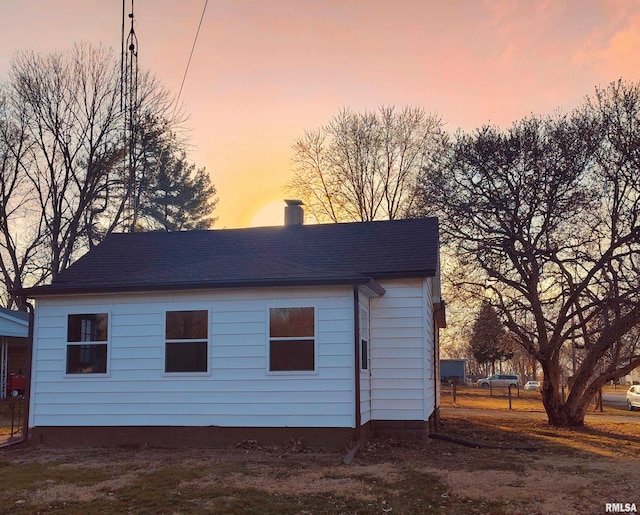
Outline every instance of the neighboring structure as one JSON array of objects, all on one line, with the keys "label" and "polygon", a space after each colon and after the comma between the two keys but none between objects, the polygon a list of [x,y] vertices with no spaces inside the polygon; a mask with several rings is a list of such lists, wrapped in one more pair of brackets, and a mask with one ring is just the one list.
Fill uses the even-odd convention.
[{"label": "neighboring structure", "polygon": [[621,384],[626,385],[631,385],[640,384],[640,366],[632,371],[627,375],[622,378],[621,379]]},{"label": "neighboring structure", "polygon": [[287,209],[299,209],[298,215],[288,213],[289,226],[230,230],[112,234],[48,285],[21,291],[23,295],[36,299],[34,345],[29,420],[33,441],[46,445],[128,445],[216,446],[252,438],[267,443],[303,437],[309,445],[342,445],[348,440],[394,431],[423,438],[438,416],[437,352],[439,328],[445,325],[439,278],[438,226],[436,218],[324,225],[301,225],[301,206],[292,202]]},{"label": "neighboring structure", "polygon": [[467,380],[466,371],[467,359],[440,359],[440,374],[441,380],[446,382],[455,381],[459,384],[466,384]]},{"label": "neighboring structure", "polygon": [[22,386],[22,381],[28,366],[27,345],[29,317],[28,313],[0,308],[0,399],[4,399],[11,394],[14,386]]}]

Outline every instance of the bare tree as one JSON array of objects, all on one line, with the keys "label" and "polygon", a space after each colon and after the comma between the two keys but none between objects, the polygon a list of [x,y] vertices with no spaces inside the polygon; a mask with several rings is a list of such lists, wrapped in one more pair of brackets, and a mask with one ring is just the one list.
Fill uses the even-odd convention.
[{"label": "bare tree", "polygon": [[[448,152],[445,167],[429,171],[429,180],[422,183],[422,206],[440,213],[444,237],[455,249],[462,263],[485,274],[480,282],[471,275],[460,280],[482,287],[520,345],[541,364],[544,375],[543,402],[551,424],[561,426],[582,426],[587,406],[599,389],[608,381],[619,378],[640,365],[640,353],[631,336],[640,325],[640,226],[638,218],[640,211],[640,86],[620,83],[599,91],[571,116],[542,119],[533,117],[517,122],[507,132],[487,126],[471,134],[459,133]],[[574,372],[567,369],[567,348],[575,357],[575,371],[568,396],[563,398],[563,382]]]},{"label": "bare tree", "polygon": [[33,143],[30,147],[30,166],[25,168],[25,173],[37,197],[39,210],[44,218],[51,277],[55,276],[70,264],[79,248],[86,247],[86,232],[83,221],[105,194],[112,173],[122,160],[122,140],[120,136],[119,87],[119,69],[106,50],[78,44],[70,54],[55,53],[43,56],[32,52],[19,53],[13,60],[11,71],[12,98],[16,109],[25,113],[26,133]]},{"label": "bare tree", "polygon": [[368,221],[378,219],[394,219],[408,217],[414,211],[417,180],[425,164],[433,155],[441,137],[442,124],[438,116],[426,114],[422,109],[406,107],[399,111],[392,107],[381,107],[377,113],[370,112],[356,113],[348,109],[342,109],[326,126],[316,130],[309,131],[293,144],[295,173],[288,186],[290,192],[304,201],[310,215],[319,221]]},{"label": "bare tree", "polygon": [[[173,156],[179,142],[186,149],[180,124],[184,121],[183,113],[174,107],[171,96],[149,72],[139,73],[136,95],[135,119],[127,118],[134,137],[124,138],[125,113],[120,102],[120,67],[109,50],[81,43],[68,52],[59,52],[43,55],[32,52],[15,54],[0,104],[0,173],[0,266],[3,293],[7,305],[20,304],[22,300],[10,294],[11,290],[36,285],[54,277],[113,230],[130,230],[135,225],[140,199],[151,177],[161,172],[159,167],[144,166],[145,154],[163,155],[164,149],[146,149],[151,143],[138,136],[143,130],[145,120],[156,120],[156,141],[166,141],[170,132],[171,149],[166,155]],[[213,190],[205,188],[205,179],[196,174],[205,195]],[[186,204],[193,201],[182,194],[181,200]]]},{"label": "bare tree", "polygon": [[[44,220],[37,207],[36,197],[26,178],[24,171],[31,165],[29,157],[32,143],[25,132],[25,120],[22,112],[13,112],[3,91],[0,95],[0,269],[2,282],[6,287],[2,293],[5,297],[3,304],[11,309],[18,300],[8,295],[8,290],[22,287],[25,281],[33,280],[37,282],[42,276],[42,270],[38,261],[38,251],[44,234]],[[25,310],[27,306],[16,304],[19,309]]]}]

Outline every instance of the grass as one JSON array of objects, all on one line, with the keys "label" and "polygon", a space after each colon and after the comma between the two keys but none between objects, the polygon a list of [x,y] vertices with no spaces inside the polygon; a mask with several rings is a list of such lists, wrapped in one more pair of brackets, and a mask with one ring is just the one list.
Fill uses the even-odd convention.
[{"label": "grass", "polygon": [[[340,463],[346,450],[331,452],[290,446],[217,449],[43,449],[24,447],[0,450],[0,513],[30,514],[128,513],[322,514],[326,513],[391,514],[439,513],[454,514],[484,513],[499,514],[524,513],[602,513],[606,502],[640,502],[636,489],[627,478],[635,477],[640,461],[640,437],[637,420],[632,414],[622,422],[594,416],[582,430],[559,430],[546,425],[535,392],[525,392],[509,412],[504,397],[491,397],[476,388],[460,393],[455,406],[443,400],[443,433],[477,443],[498,444],[506,449],[470,448],[439,440],[412,442],[373,439],[363,446],[350,467]],[[514,451],[507,448],[524,445],[537,447],[537,452]]]},{"label": "grass", "polygon": [[[512,389],[511,402],[511,410],[509,406],[509,393],[507,388],[496,388],[490,389],[471,386],[457,386],[455,403],[453,400],[450,385],[444,385],[441,395],[441,407],[450,407],[501,411],[508,410],[519,412],[529,412],[544,413],[540,391],[517,390]],[[630,413],[623,404],[604,403],[603,413],[612,415],[619,414],[636,418],[640,423],[640,409]],[[601,413],[592,403],[587,413],[592,415]],[[604,392],[614,392],[613,386],[604,388]],[[617,391],[626,391],[626,388],[622,390],[618,386]]]},{"label": "grass", "polygon": [[[441,396],[441,406],[447,407],[452,406],[474,409],[499,410],[509,409],[509,390],[506,388],[495,388],[491,389],[475,387],[459,386],[456,387],[456,399],[454,403],[451,393],[451,386],[444,387]],[[512,389],[511,396],[511,409],[518,411],[544,411],[541,401],[541,397],[540,392],[536,391],[517,390]]]}]

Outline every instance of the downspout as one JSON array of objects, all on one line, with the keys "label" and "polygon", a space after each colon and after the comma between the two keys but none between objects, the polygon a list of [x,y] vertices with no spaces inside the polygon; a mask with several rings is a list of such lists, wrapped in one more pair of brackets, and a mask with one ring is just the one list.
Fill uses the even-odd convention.
[{"label": "downspout", "polygon": [[439,398],[440,378],[439,348],[439,328],[434,311],[433,329],[434,333],[433,357],[434,375],[434,410],[433,431],[437,431],[440,424],[440,407],[438,403]]},{"label": "downspout", "polygon": [[22,435],[20,439],[2,446],[4,448],[9,448],[22,443],[28,440],[30,403],[31,376],[32,376],[31,372],[33,360],[34,322],[34,307],[30,303],[25,301],[26,306],[29,314],[29,319],[27,343],[27,364],[25,376],[25,388],[23,401],[25,404],[24,409]]},{"label": "downspout", "polygon": [[343,459],[344,464],[349,465],[352,461],[361,446],[362,440],[361,415],[360,410],[361,393],[360,386],[360,365],[359,361],[360,343],[360,329],[359,306],[359,290],[356,284],[353,288],[354,308],[354,378],[355,383],[354,387],[355,397],[354,395],[355,409],[355,433],[356,441],[353,447]]},{"label": "downspout", "polygon": [[354,366],[355,388],[355,414],[356,438],[359,442],[361,438],[361,412],[360,405],[361,399],[360,376],[360,327],[359,304],[359,291],[358,286],[354,286]]}]

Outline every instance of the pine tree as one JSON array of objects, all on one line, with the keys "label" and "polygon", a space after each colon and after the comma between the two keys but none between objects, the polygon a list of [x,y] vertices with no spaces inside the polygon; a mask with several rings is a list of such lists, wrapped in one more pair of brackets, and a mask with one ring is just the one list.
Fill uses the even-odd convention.
[{"label": "pine tree", "polygon": [[216,219],[211,215],[217,203],[216,190],[204,168],[196,169],[195,164],[189,163],[184,152],[179,155],[165,151],[160,157],[158,169],[149,178],[146,190],[142,194],[141,202],[139,208],[140,218],[144,228],[148,230],[155,230],[174,231],[207,229],[211,227]]},{"label": "pine tree", "polygon": [[137,175],[135,191],[135,217],[132,223],[134,230],[152,230],[175,231],[209,229],[216,221],[213,212],[217,204],[216,190],[204,168],[197,169],[195,164],[189,162],[186,153],[175,135],[171,133],[167,123],[156,119],[147,119],[140,127],[139,151],[136,163]]},{"label": "pine tree", "polygon": [[479,364],[491,364],[491,372],[495,374],[495,362],[510,359],[513,355],[509,341],[506,337],[503,324],[500,320],[496,311],[490,303],[485,301],[482,305],[473,326],[470,342],[470,349],[474,357]]}]

